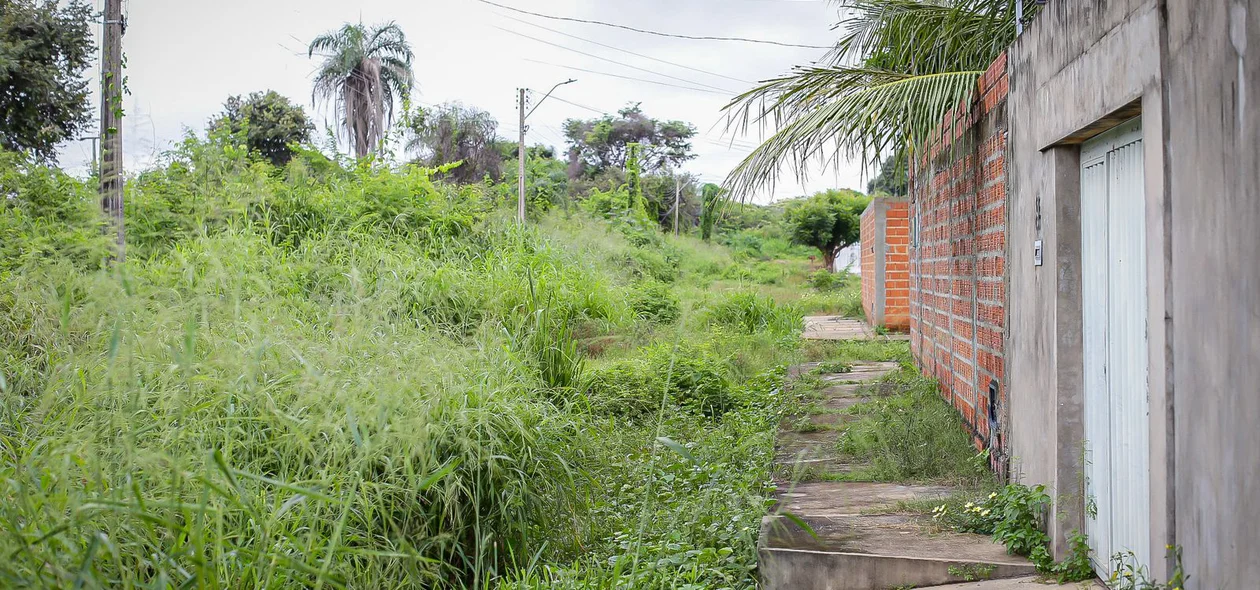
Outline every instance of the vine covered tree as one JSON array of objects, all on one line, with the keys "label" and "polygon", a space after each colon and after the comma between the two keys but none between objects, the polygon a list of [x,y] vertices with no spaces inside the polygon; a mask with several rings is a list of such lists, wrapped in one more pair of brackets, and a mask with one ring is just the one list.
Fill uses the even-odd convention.
[{"label": "vine covered tree", "polygon": [[342,130],[349,140],[357,157],[366,157],[380,144],[393,121],[395,101],[401,101],[408,96],[413,84],[413,53],[404,33],[395,22],[370,27],[360,24],[345,24],[341,28],[318,36],[309,45],[308,56],[322,58],[314,79],[313,102],[321,100],[332,104]]},{"label": "vine covered tree", "polygon": [[796,67],[790,74],[764,82],[736,97],[726,106],[731,130],[747,130],[750,125],[774,125],[773,133],[731,172],[725,184],[741,199],[760,189],[774,185],[782,168],[793,170],[798,177],[806,177],[811,162],[826,163],[857,157],[865,168],[879,162],[883,156],[920,145],[950,109],[973,95],[978,77],[1014,39],[1017,2],[1023,2],[1026,16],[1036,14],[1037,0],[837,0],[843,19],[836,27],[845,31],[833,50],[817,64]]},{"label": "vine covered tree", "polygon": [[407,151],[416,154],[419,162],[426,166],[434,167],[455,162],[463,163],[449,172],[448,177],[456,183],[465,184],[479,181],[488,176],[495,181],[501,179],[503,158],[497,139],[497,121],[486,111],[473,107],[467,107],[459,103],[446,103],[431,110],[422,111],[408,122],[408,132],[411,136],[407,144]]},{"label": "vine covered tree", "polygon": [[233,133],[244,133],[248,147],[276,166],[285,166],[293,156],[291,145],[309,143],[314,127],[302,107],[293,103],[287,98],[273,91],[255,92],[246,97],[234,96],[227,99],[222,113],[212,120],[209,126],[211,130],[225,128]]},{"label": "vine covered tree", "polygon": [[860,241],[860,216],[870,202],[870,198],[853,190],[829,190],[789,203],[785,211],[785,217],[791,232],[792,240],[799,244],[816,248],[821,252],[826,269],[833,272],[835,257],[839,251]]},{"label": "vine covered tree", "polygon": [[92,111],[89,102],[89,81],[82,75],[91,62],[95,48],[92,42],[92,8],[80,0],[72,0],[63,6],[54,0],[0,0],[0,148],[26,152],[42,160],[52,160],[59,144],[74,138],[91,123]]},{"label": "vine covered tree", "polygon": [[717,219],[717,212],[721,202],[722,202],[723,190],[720,186],[712,183],[705,183],[702,188],[702,212],[700,220],[700,224],[702,240],[706,242],[710,241]]}]

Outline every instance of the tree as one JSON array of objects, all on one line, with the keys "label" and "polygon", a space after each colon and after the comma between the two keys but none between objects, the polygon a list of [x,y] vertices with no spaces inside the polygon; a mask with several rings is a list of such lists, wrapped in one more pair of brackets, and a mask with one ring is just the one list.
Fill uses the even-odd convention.
[{"label": "tree", "polygon": [[785,211],[785,217],[791,232],[793,242],[819,249],[828,272],[833,271],[836,254],[842,249],[860,241],[860,216],[870,202],[870,198],[855,191],[847,190],[829,190],[789,203]]},{"label": "tree", "polygon": [[395,99],[400,101],[409,95],[413,82],[412,64],[413,53],[400,27],[391,22],[369,28],[361,24],[345,24],[339,29],[316,37],[309,45],[308,56],[323,58],[314,80],[313,103],[321,99],[332,104],[356,156],[365,157],[380,144],[393,120]]},{"label": "tree", "polygon": [[867,188],[868,194],[880,193],[897,196],[905,196],[907,192],[908,178],[906,167],[906,161],[904,156],[893,155],[886,158],[880,166],[878,175],[869,182]]},{"label": "tree", "polygon": [[592,177],[608,168],[625,168],[630,143],[639,143],[639,166],[643,173],[649,174],[669,166],[678,166],[696,156],[692,154],[690,139],[697,133],[693,125],[682,121],[661,121],[647,117],[636,102],[619,111],[617,117],[606,115],[599,119],[583,120],[569,119],[564,124],[565,135],[570,147],[570,176],[574,178],[581,176]]},{"label": "tree", "polygon": [[245,134],[247,146],[277,167],[286,165],[293,157],[292,145],[309,143],[314,127],[302,107],[293,103],[287,98],[269,89],[266,93],[254,92],[244,98],[238,95],[228,98],[225,102],[223,112],[214,118],[208,127],[211,131],[225,129],[235,134]]},{"label": "tree", "polygon": [[497,142],[497,122],[488,112],[455,102],[442,104],[431,111],[422,111],[408,123],[408,131],[411,136],[407,144],[407,151],[417,154],[420,162],[427,166],[434,167],[455,162],[463,163],[448,174],[455,183],[465,184],[479,181],[488,176],[497,182],[502,176],[502,157]]},{"label": "tree", "polygon": [[780,170],[787,167],[803,178],[811,161],[838,163],[843,157],[860,158],[864,167],[879,161],[884,155],[921,145],[949,110],[973,95],[978,77],[1014,39],[1016,2],[1024,2],[1026,15],[1036,14],[1036,0],[838,0],[840,13],[847,16],[836,26],[846,31],[835,47],[819,64],[796,67],[791,74],[769,80],[734,98],[726,108],[731,128],[747,129],[750,124],[775,124],[778,129],[733,170],[725,183],[738,198],[775,183]]},{"label": "tree", "polygon": [[95,49],[91,39],[92,8],[80,0],[72,0],[62,8],[56,0],[0,0],[0,148],[27,152],[42,160],[54,158],[57,144],[76,137],[91,121],[91,109],[88,102],[88,82],[83,76]]}]

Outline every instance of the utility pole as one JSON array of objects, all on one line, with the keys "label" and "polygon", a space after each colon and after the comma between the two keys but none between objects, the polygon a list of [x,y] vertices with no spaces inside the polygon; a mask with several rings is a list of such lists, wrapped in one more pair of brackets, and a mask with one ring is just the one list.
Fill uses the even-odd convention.
[{"label": "utility pole", "polygon": [[679,237],[679,217],[680,201],[681,181],[680,177],[675,176],[676,184],[674,211],[674,233],[675,237]]},{"label": "utility pole", "polygon": [[105,0],[103,41],[101,103],[101,139],[100,192],[102,207],[116,235],[115,261],[122,262],[125,258],[125,230],[124,221],[122,135],[121,131],[123,79],[121,42],[125,27],[122,12],[122,0]]},{"label": "utility pole", "polygon": [[527,130],[526,123],[527,117],[560,86],[575,82],[575,79],[570,79],[554,86],[527,113],[526,108],[526,88],[518,88],[519,126],[518,161],[518,222],[524,224],[526,220],[525,179],[525,160],[526,156],[525,135]]},{"label": "utility pole", "polygon": [[525,143],[526,125],[526,92],[525,88],[520,88],[518,101],[519,121],[518,166],[518,206],[517,217],[519,223],[524,224],[526,220],[526,209],[525,190],[526,186],[525,175],[526,147]]}]

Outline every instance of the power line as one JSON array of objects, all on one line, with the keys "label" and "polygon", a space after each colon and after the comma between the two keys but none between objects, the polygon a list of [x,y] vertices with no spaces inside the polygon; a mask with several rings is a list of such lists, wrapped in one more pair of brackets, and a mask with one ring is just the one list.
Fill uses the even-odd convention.
[{"label": "power line", "polygon": [[603,115],[609,113],[609,111],[602,110],[591,107],[577,103],[564,99],[557,97],[551,97],[555,100],[580,108],[585,109],[592,112]]},{"label": "power line", "polygon": [[660,32],[635,28],[629,26],[599,21],[556,16],[527,11],[497,3],[490,0],[475,0],[482,3],[519,13],[546,19],[590,24],[627,30],[640,33],[666,37],[696,40],[727,41],[766,44],[787,47],[815,49],[832,49],[835,47],[799,44],[735,37],[703,36],[695,36]]},{"label": "power line", "polygon": [[526,58],[520,58],[525,61],[584,72],[594,74],[658,85],[714,94],[725,95],[726,93],[709,89],[678,85],[622,75],[603,72],[570,66],[563,65],[537,60]]},{"label": "power line", "polygon": [[589,39],[566,33],[562,31],[499,13],[500,17],[515,21],[523,24],[555,33],[567,37],[650,60],[669,65],[741,83],[752,84],[753,82],[673,62],[642,54]]},{"label": "power line", "polygon": [[508,33],[529,39],[548,45],[611,63],[617,65],[686,83],[693,84],[729,94],[735,94],[734,92],[718,87],[687,79],[660,73],[652,70],[635,66],[593,54],[574,49],[501,27],[491,25],[495,28]]}]

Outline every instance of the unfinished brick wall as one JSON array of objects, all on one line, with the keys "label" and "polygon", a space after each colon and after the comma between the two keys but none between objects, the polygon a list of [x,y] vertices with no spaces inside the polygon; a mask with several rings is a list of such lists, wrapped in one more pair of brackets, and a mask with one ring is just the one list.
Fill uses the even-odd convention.
[{"label": "unfinished brick wall", "polygon": [[868,323],[897,331],[905,331],[909,328],[910,312],[909,240],[910,233],[908,200],[899,198],[875,198],[861,215],[862,302]]},{"label": "unfinished brick wall", "polygon": [[890,202],[885,219],[885,239],[887,246],[885,253],[884,266],[885,280],[883,325],[891,330],[904,331],[909,330],[910,282],[909,246],[910,240],[909,201]]},{"label": "unfinished brick wall", "polygon": [[[910,249],[910,329],[912,354],[923,373],[939,379],[942,393],[962,414],[978,447],[991,448],[994,467],[1003,474],[1007,466],[1002,435],[1001,416],[1007,400],[1003,379],[1004,370],[1003,337],[1005,310],[1006,99],[1008,88],[1005,53],[992,64],[978,82],[977,99],[950,112],[928,145],[925,156],[912,165],[910,190],[912,234]],[[998,394],[991,408],[989,390],[996,381]]]}]

